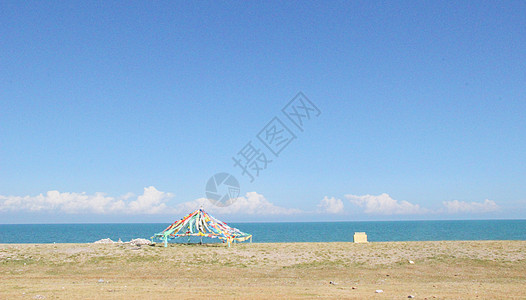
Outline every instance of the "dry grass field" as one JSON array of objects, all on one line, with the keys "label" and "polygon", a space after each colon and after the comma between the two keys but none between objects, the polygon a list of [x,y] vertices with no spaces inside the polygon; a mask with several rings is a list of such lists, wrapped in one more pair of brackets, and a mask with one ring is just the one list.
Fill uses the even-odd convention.
[{"label": "dry grass field", "polygon": [[410,295],[418,299],[526,299],[526,241],[450,241],[446,242],[397,242],[358,244],[348,243],[300,243],[238,244],[230,248],[220,245],[171,245],[167,249],[160,245],[136,247],[125,244],[36,244],[0,245],[0,299],[73,299],[172,298],[349,298],[407,299]]}]

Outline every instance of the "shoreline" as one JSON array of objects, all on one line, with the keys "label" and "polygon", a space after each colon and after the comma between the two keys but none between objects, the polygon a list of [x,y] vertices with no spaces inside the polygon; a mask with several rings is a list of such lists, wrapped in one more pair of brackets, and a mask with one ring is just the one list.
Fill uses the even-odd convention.
[{"label": "shoreline", "polygon": [[[394,243],[422,243],[445,242],[526,242],[526,239],[487,239],[489,240],[481,239],[477,240],[418,240],[396,241],[369,241],[364,244]],[[325,242],[315,241],[313,242],[241,242],[235,243],[232,245],[251,244],[326,244],[339,243],[358,244],[351,241],[329,241]],[[92,245],[90,244],[98,245],[95,242],[78,243],[72,242],[63,242],[41,243],[0,243],[0,246],[17,245]],[[123,242],[113,241],[113,243],[100,243],[99,245],[108,245],[129,244],[131,241],[121,241]],[[168,245],[201,245],[198,243],[173,243],[169,242]],[[225,243],[208,243],[204,242],[201,246],[212,245],[222,245]],[[154,245],[149,245],[158,247],[164,245],[162,242],[154,241]]]}]

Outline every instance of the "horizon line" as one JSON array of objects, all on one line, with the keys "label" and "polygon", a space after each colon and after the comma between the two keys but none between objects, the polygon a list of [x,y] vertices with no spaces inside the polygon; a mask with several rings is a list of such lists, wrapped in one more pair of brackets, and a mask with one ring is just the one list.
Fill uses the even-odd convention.
[{"label": "horizon line", "polygon": [[[343,223],[358,222],[362,223],[367,222],[425,222],[448,221],[526,221],[526,218],[522,219],[516,218],[512,218],[508,219],[504,218],[502,219],[446,219],[416,220],[349,220],[327,221],[242,221],[222,222],[229,224],[229,223],[246,224],[273,223]],[[179,219],[171,222],[90,222],[68,223],[0,223],[0,226],[5,225],[92,225],[123,224],[170,224],[178,221]]]}]

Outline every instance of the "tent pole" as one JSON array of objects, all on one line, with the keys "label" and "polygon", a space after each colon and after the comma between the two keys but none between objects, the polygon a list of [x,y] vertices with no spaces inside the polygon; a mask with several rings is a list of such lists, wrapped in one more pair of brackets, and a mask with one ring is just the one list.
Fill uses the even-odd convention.
[{"label": "tent pole", "polygon": [[167,238],[165,235],[164,240],[164,247],[167,247]]}]

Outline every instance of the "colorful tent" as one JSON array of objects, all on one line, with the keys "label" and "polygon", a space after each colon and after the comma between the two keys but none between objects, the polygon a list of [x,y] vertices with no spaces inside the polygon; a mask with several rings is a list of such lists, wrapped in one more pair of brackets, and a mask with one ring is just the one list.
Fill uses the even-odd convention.
[{"label": "colorful tent", "polygon": [[249,239],[252,240],[252,235],[244,233],[237,229],[230,227],[225,223],[213,217],[200,208],[170,225],[163,231],[154,235],[151,239],[156,238],[163,240],[166,248],[169,239],[173,239],[181,237],[199,237],[218,238],[227,242],[229,246],[231,242],[236,241],[241,242]]}]

